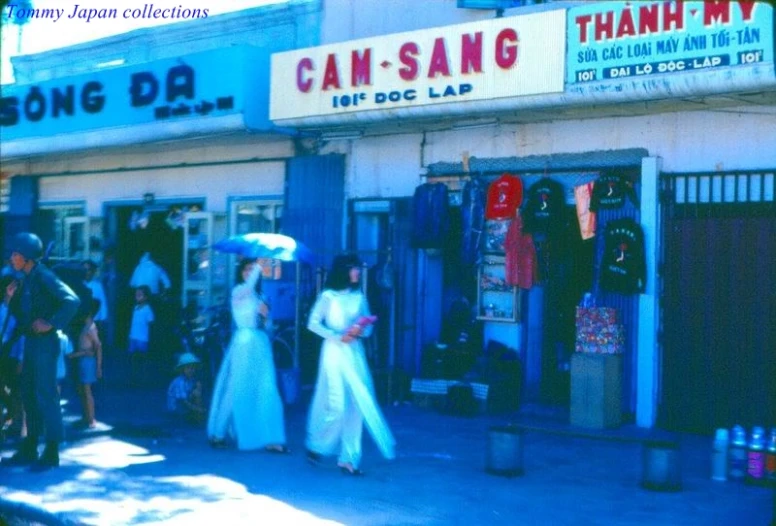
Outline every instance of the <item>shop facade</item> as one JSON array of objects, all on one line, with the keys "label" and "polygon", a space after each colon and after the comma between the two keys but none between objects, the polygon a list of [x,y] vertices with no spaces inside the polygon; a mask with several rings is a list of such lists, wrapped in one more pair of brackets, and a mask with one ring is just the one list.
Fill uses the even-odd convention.
[{"label": "shop facade", "polygon": [[[677,313],[678,305],[700,307],[711,297],[699,288],[686,289],[666,274],[693,244],[665,229],[681,229],[676,212],[698,214],[701,208],[729,211],[757,210],[765,217],[757,227],[765,256],[773,249],[774,188],[776,87],[773,63],[773,10],[767,3],[604,3],[562,8],[562,2],[537,9],[515,9],[514,16],[471,22],[471,11],[458,10],[458,24],[422,30],[405,16],[403,27],[386,28],[384,19],[371,19],[354,7],[350,12],[353,40],[273,55],[270,118],[277,124],[320,134],[316,151],[345,155],[350,247],[366,254],[378,274],[387,267],[395,272],[382,300],[395,321],[384,363],[424,377],[424,353],[446,336],[456,298],[465,297],[480,328],[483,353],[493,341],[515,351],[522,365],[524,400],[568,404],[569,359],[576,349],[575,307],[592,291],[597,305],[615,309],[622,327],[622,412],[641,426],[664,425],[700,430],[773,419],[774,381],[767,364],[773,362],[772,303],[763,292],[772,279],[772,269],[761,273],[748,291],[759,299],[743,327],[753,345],[734,343],[735,327],[727,326],[726,345],[717,345],[708,327],[726,309],[737,309],[715,293],[715,311]],[[524,202],[533,186],[551,179],[562,188],[566,225],[578,231],[575,190],[605,177],[618,176],[631,185],[636,198],[623,200],[622,206],[598,210],[596,236],[589,240],[562,238],[545,274],[534,286],[518,291],[506,308],[482,301],[482,270],[461,260],[463,204],[467,184],[478,179],[488,186],[505,173],[521,178]],[[630,219],[643,232],[644,287],[624,293],[600,287],[604,253],[601,236],[607,224]],[[412,240],[418,229],[416,189],[439,182],[447,187],[452,236],[439,239],[436,246],[419,246]],[[748,374],[726,374],[736,359],[746,362]],[[740,396],[749,384],[758,385],[756,402]],[[702,371],[707,364],[716,363],[713,382]],[[709,290],[720,290],[719,276],[709,282]],[[491,255],[480,245],[480,266]],[[324,14],[323,35],[334,35],[329,28]],[[697,265],[706,253],[700,251],[692,261]],[[322,42],[344,40],[341,33]]]},{"label": "shop facade", "polygon": [[[49,247],[52,264],[72,264],[85,260],[110,261],[115,286],[110,307],[117,319],[116,348],[122,348],[132,302],[128,282],[143,253],[151,253],[173,281],[168,299],[173,309],[188,307],[200,315],[223,303],[234,278],[229,259],[210,252],[211,242],[227,235],[252,231],[277,232],[294,222],[294,216],[283,212],[290,191],[294,198],[299,193],[285,184],[289,174],[300,170],[304,160],[296,160],[295,132],[272,125],[267,116],[269,58],[272,52],[285,50],[301,43],[316,44],[319,10],[316,2],[294,2],[211,17],[206,20],[147,29],[32,56],[13,58],[17,83],[2,87],[2,163],[4,196],[3,231],[6,242],[18,230],[35,230]],[[277,306],[279,316],[293,316],[293,273],[277,268],[268,271],[268,287],[281,298]],[[321,246],[341,241],[337,235],[317,239]],[[322,163],[306,164],[304,170],[329,169]]]}]

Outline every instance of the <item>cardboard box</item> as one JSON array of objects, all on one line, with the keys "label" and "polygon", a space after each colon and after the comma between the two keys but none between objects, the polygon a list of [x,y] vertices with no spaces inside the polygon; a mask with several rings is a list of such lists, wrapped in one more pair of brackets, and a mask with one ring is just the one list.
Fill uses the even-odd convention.
[{"label": "cardboard box", "polygon": [[574,353],[571,358],[571,393],[570,424],[577,426],[591,428],[604,428],[617,427],[621,424],[622,410],[622,356],[617,354]]}]

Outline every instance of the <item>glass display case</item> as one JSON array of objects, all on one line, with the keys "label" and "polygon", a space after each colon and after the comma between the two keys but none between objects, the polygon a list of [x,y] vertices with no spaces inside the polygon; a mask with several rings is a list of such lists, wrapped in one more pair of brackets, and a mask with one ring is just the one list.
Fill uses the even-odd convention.
[{"label": "glass display case", "polygon": [[507,284],[505,280],[505,257],[501,255],[486,255],[478,268],[477,319],[484,321],[515,323],[519,320],[518,288]]},{"label": "glass display case", "polygon": [[214,307],[225,304],[228,284],[227,266],[228,262],[226,255],[212,250],[211,246],[215,240],[224,237],[226,223],[224,215],[207,212],[189,212],[185,214],[184,227],[184,248],[182,294],[181,300],[184,310],[196,326],[208,326]]}]

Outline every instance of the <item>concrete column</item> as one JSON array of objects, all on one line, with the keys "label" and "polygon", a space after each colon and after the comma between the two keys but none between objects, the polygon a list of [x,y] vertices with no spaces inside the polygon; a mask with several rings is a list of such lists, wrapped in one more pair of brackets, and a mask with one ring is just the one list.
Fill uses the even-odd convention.
[{"label": "concrete column", "polygon": [[639,427],[653,427],[657,417],[657,399],[659,383],[660,361],[657,338],[659,323],[659,294],[657,264],[659,260],[660,241],[660,215],[659,178],[663,159],[654,156],[642,159],[641,178],[641,225],[644,231],[646,263],[646,290],[639,298],[639,314],[637,360],[636,422]]}]

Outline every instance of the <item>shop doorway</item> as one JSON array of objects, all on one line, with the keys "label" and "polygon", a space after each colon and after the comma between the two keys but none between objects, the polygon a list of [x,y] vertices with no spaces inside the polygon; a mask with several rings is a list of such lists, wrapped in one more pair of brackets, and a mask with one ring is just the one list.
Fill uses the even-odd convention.
[{"label": "shop doorway", "polygon": [[180,212],[191,210],[202,210],[204,203],[200,199],[189,201],[167,201],[147,206],[139,205],[108,205],[106,212],[109,253],[113,261],[115,276],[114,291],[108,294],[113,303],[112,310],[115,314],[115,342],[117,348],[123,348],[126,344],[134,301],[134,297],[129,283],[135,268],[143,255],[147,252],[167,273],[171,282],[171,289],[164,299],[165,316],[172,320],[179,320],[181,306],[180,302],[184,262],[184,231],[182,221],[176,221]]},{"label": "shop doorway", "polygon": [[751,173],[705,174],[664,174],[662,182],[664,197],[664,250],[663,259],[664,291],[662,299],[662,397],[659,415],[662,424],[671,429],[707,433],[718,427],[772,425],[776,420],[776,268],[776,206],[774,200],[775,170]]}]

